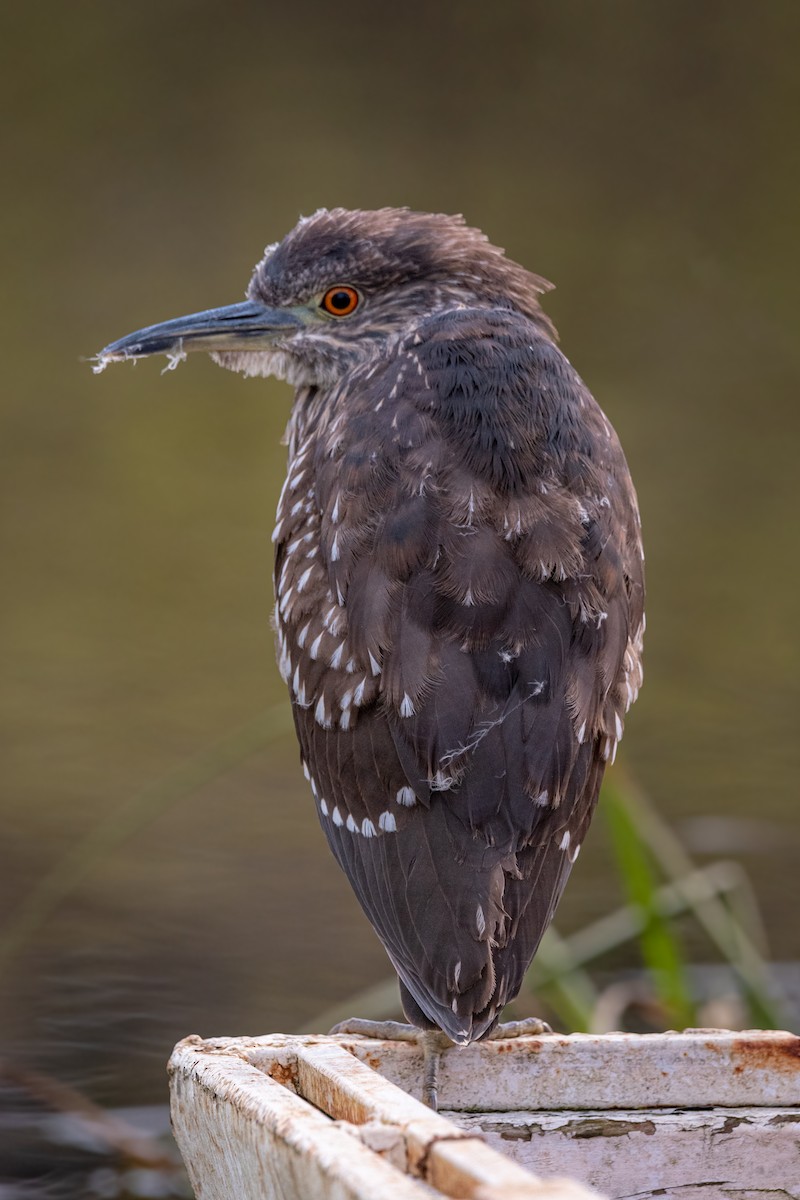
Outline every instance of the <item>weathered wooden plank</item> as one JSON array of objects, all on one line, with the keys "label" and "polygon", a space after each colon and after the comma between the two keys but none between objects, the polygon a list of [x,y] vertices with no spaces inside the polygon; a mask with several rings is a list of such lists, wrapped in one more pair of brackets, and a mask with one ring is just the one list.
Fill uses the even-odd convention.
[{"label": "weathered wooden plank", "polygon": [[[468,1111],[477,1107],[489,1112],[668,1107],[702,1108],[715,1105],[736,1108],[752,1106],[800,1107],[800,1038],[788,1032],[699,1030],[659,1035],[551,1035],[485,1042],[447,1051],[442,1058],[439,1086],[440,1108]],[[419,1095],[422,1056],[413,1044],[354,1038],[341,1038],[351,1051],[404,1090]]]},{"label": "weathered wooden plank", "polygon": [[555,1168],[593,1185],[612,1197],[661,1198],[710,1200],[724,1197],[793,1200],[800,1196],[800,1110],[763,1108],[718,1109],[686,1111],[657,1109],[649,1110],[541,1113],[451,1114],[464,1130],[484,1132],[489,1144],[530,1169],[545,1174]]},{"label": "weathered wooden plank", "polygon": [[597,1193],[567,1180],[542,1180],[488,1146],[483,1139],[462,1130],[396,1088],[331,1038],[217,1039],[209,1043],[193,1037],[177,1045],[170,1062],[173,1127],[199,1200],[298,1200],[313,1196],[322,1200],[415,1200],[419,1197],[450,1196],[474,1200],[599,1200]]},{"label": "weathered wooden plank", "polygon": [[[413,1045],[352,1037],[270,1037],[258,1039],[189,1039],[177,1047],[171,1063],[174,1129],[200,1200],[293,1200],[312,1196],[321,1200],[418,1200],[446,1196],[485,1200],[586,1200],[592,1185],[610,1197],[643,1200],[657,1196],[685,1200],[761,1200],[765,1197],[800,1200],[800,1039],[789,1033],[699,1030],[681,1034],[548,1037],[489,1042],[444,1054],[439,1098],[445,1111],[436,1115],[388,1079],[417,1091],[421,1078],[422,1057]],[[574,1180],[541,1180],[552,1173]]]},{"label": "weathered wooden plank", "polygon": [[[552,1185],[522,1170],[507,1156],[500,1156],[466,1131],[462,1133],[451,1122],[386,1081],[382,1076],[362,1063],[342,1047],[334,1044],[317,1044],[298,1047],[298,1087],[304,1096],[334,1117],[362,1123],[369,1120],[401,1130],[406,1144],[408,1171],[424,1177],[442,1196],[471,1197],[479,1194],[486,1200],[496,1191],[499,1196],[544,1197],[552,1194]],[[564,1175],[557,1166],[546,1173],[550,1176]],[[573,1186],[569,1194],[578,1197],[584,1191]]]},{"label": "weathered wooden plank", "polygon": [[170,1062],[172,1123],[197,1200],[297,1200],[314,1197],[323,1200],[363,1200],[393,1196],[400,1200],[431,1200],[430,1190],[360,1143],[345,1126],[338,1125],[289,1089],[248,1063],[245,1055],[209,1051],[198,1039],[179,1044]]}]

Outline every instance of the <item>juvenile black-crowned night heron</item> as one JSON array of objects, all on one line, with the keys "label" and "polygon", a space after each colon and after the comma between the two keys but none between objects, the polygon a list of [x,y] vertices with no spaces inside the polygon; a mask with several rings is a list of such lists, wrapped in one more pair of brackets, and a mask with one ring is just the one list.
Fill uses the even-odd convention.
[{"label": "juvenile black-crowned night heron", "polygon": [[275,530],[276,631],[281,674],[289,687],[304,767],[326,837],[398,973],[404,1011],[415,1028],[441,1031],[461,1046],[492,1033],[505,1004],[513,999],[553,914],[590,822],[605,768],[623,733],[623,717],[640,687],[643,627],[643,563],[638,508],[626,461],[611,425],[562,352],[538,298],[550,285],[516,264],[458,217],[386,209],[374,211],[321,210],[268,249],[252,278],[245,302],[148,327],[106,347],[97,364],[163,352],[175,360],[190,350],[206,350],[221,365],[249,375],[277,375],[297,389],[288,429],[289,463]]}]

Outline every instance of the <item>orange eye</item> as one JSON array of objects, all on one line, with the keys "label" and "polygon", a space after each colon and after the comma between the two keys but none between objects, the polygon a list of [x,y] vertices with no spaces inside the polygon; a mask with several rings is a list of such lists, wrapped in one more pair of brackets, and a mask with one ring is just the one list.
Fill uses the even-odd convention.
[{"label": "orange eye", "polygon": [[334,316],[340,317],[349,315],[356,309],[360,300],[359,294],[354,288],[349,286],[338,285],[329,289],[322,298],[321,305],[324,310]]}]

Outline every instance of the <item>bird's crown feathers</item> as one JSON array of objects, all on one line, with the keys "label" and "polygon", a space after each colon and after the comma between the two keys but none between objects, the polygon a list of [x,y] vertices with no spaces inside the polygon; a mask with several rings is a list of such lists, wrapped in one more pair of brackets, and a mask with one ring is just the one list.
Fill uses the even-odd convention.
[{"label": "bird's crown feathers", "polygon": [[367,289],[382,289],[417,280],[456,285],[492,303],[511,305],[540,325],[550,326],[540,309],[538,297],[553,285],[511,260],[478,229],[468,226],[463,216],[417,212],[403,207],[372,210],[321,209],[300,221],[281,242],[269,246],[255,270],[248,293],[251,298],[274,304],[304,296],[339,282],[351,282]]}]

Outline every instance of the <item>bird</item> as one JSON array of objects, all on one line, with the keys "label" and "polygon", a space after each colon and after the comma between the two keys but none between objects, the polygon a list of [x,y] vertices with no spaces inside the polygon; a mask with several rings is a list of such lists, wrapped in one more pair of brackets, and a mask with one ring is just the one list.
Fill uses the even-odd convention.
[{"label": "bird", "polygon": [[[462,217],[392,207],[372,210],[320,209],[265,249],[242,302],[155,324],[110,344],[95,357],[95,371],[112,362],[165,352],[173,367],[191,351],[207,351],[220,366],[251,376],[276,376],[296,389],[287,431],[288,463],[273,537],[277,660],[290,697],[303,768],[324,834],[397,973],[404,1014],[434,1061],[439,1049],[496,1035],[502,1009],[516,997],[585,839],[607,764],[614,759],[626,713],[642,685],[644,559],[637,497],[618,436],[564,353],[540,299],[552,285],[514,261]],[[426,1067],[425,1099],[435,1105],[435,1071]]]}]

